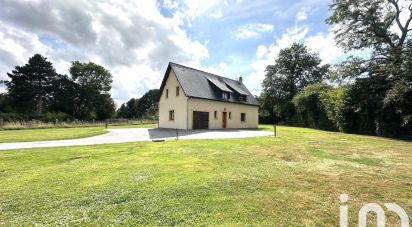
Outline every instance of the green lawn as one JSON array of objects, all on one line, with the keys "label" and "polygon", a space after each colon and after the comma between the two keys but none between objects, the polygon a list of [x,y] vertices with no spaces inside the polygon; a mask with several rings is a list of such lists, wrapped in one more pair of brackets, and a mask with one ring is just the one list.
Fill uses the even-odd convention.
[{"label": "green lawn", "polygon": [[[99,135],[106,133],[105,127],[99,126],[101,127],[87,127],[65,128],[59,128],[37,129],[8,130],[0,130],[0,143],[9,142],[17,142],[40,141],[50,140],[71,139],[81,138]],[[136,125],[121,125],[109,126],[109,128],[153,128],[156,124],[140,124]]]},{"label": "green lawn", "polygon": [[[0,225],[109,225],[190,226],[194,225],[213,226],[219,225],[230,226],[258,225],[263,226],[339,226],[339,195],[345,193],[349,195],[350,226],[357,226],[357,214],[362,205],[369,202],[383,203],[394,202],[403,207],[408,214],[412,217],[412,143],[368,136],[361,136],[290,127],[278,127],[278,137],[216,140],[185,140],[162,142],[143,142],[107,145],[32,149],[0,152]],[[389,227],[399,223],[395,216],[387,211]]]},{"label": "green lawn", "polygon": [[33,129],[11,130],[4,130],[0,131],[0,142],[16,142],[37,141],[53,140],[66,139],[71,139],[87,137],[103,134],[108,132],[104,130],[104,127],[78,127],[76,128],[59,128],[37,129]]}]

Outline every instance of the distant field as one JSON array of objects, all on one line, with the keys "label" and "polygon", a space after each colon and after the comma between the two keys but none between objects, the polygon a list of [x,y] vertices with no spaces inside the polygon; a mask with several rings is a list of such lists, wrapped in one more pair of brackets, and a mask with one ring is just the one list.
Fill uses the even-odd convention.
[{"label": "distant field", "polygon": [[[105,127],[102,126],[98,127],[87,127],[65,128],[59,128],[37,129],[32,129],[10,130],[0,130],[0,143],[9,142],[18,142],[41,141],[49,140],[72,139],[81,138],[99,135],[106,133]],[[125,125],[109,126],[109,128],[153,128],[156,124],[140,124],[136,125]]]},{"label": "distant field", "polygon": [[[412,217],[412,143],[376,137],[354,135],[291,127],[278,127],[278,137],[214,140],[185,140],[161,142],[143,142],[90,146],[29,149],[0,152],[0,225],[99,225],[200,226],[251,226],[339,226],[339,195],[345,193],[349,195],[349,226],[357,226],[357,214],[363,204],[373,202],[380,204],[393,201],[402,207]],[[387,226],[399,226],[398,220],[393,213],[387,212]],[[271,126],[262,126],[263,130],[273,130]]]}]

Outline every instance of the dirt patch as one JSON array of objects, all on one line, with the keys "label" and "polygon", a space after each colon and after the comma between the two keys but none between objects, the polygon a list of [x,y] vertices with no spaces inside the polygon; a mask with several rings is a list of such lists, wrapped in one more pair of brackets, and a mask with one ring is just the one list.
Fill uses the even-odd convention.
[{"label": "dirt patch", "polygon": [[69,158],[70,161],[79,161],[88,157],[83,156],[77,156],[75,157]]}]

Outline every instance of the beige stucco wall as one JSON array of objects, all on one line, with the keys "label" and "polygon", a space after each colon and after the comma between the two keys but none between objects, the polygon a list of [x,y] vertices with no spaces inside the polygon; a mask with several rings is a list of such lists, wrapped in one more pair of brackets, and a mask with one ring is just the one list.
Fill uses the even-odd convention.
[{"label": "beige stucco wall", "polygon": [[[171,70],[160,98],[159,103],[159,127],[164,128],[170,128],[187,129],[187,98],[184,93],[178,82],[173,70]],[[174,109],[174,121],[169,121],[169,111]],[[179,86],[179,96],[176,96],[176,87]],[[169,92],[168,98],[166,98],[166,88]]]},{"label": "beige stucco wall", "polygon": [[[193,120],[193,111],[200,111],[209,112],[209,129],[218,129],[222,128],[222,112],[227,112],[227,128],[258,128],[258,106],[245,105],[225,102],[194,98],[188,98],[188,113],[189,117],[188,122],[188,128],[192,130]],[[241,113],[246,113],[246,122],[241,122]],[[214,118],[214,111],[217,111],[217,119]],[[229,119],[229,112],[231,112],[231,119]]]}]

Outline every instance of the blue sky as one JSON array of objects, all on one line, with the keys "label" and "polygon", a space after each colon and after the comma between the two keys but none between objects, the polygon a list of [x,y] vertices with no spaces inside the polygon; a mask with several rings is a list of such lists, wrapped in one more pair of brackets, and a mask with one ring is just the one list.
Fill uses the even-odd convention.
[{"label": "blue sky", "polygon": [[336,46],[331,28],[323,22],[329,16],[328,5],[331,1],[323,0],[289,1],[269,0],[254,1],[238,0],[216,1],[187,0],[175,1],[170,0],[124,1],[103,0],[99,1],[73,0],[69,1],[57,0],[20,1],[0,0],[0,46],[0,79],[6,79],[6,72],[10,72],[14,66],[26,63],[29,57],[36,53],[41,53],[51,61],[59,73],[67,73],[71,61],[92,61],[102,65],[110,70],[114,78],[112,95],[118,104],[132,98],[138,98],[148,90],[159,87],[168,62],[171,61],[232,78],[242,76],[246,85],[254,95],[259,95],[266,65],[273,63],[280,49],[285,48],[295,42],[305,43],[312,51],[319,53],[324,63],[334,63],[343,59],[345,55],[341,49]]}]

